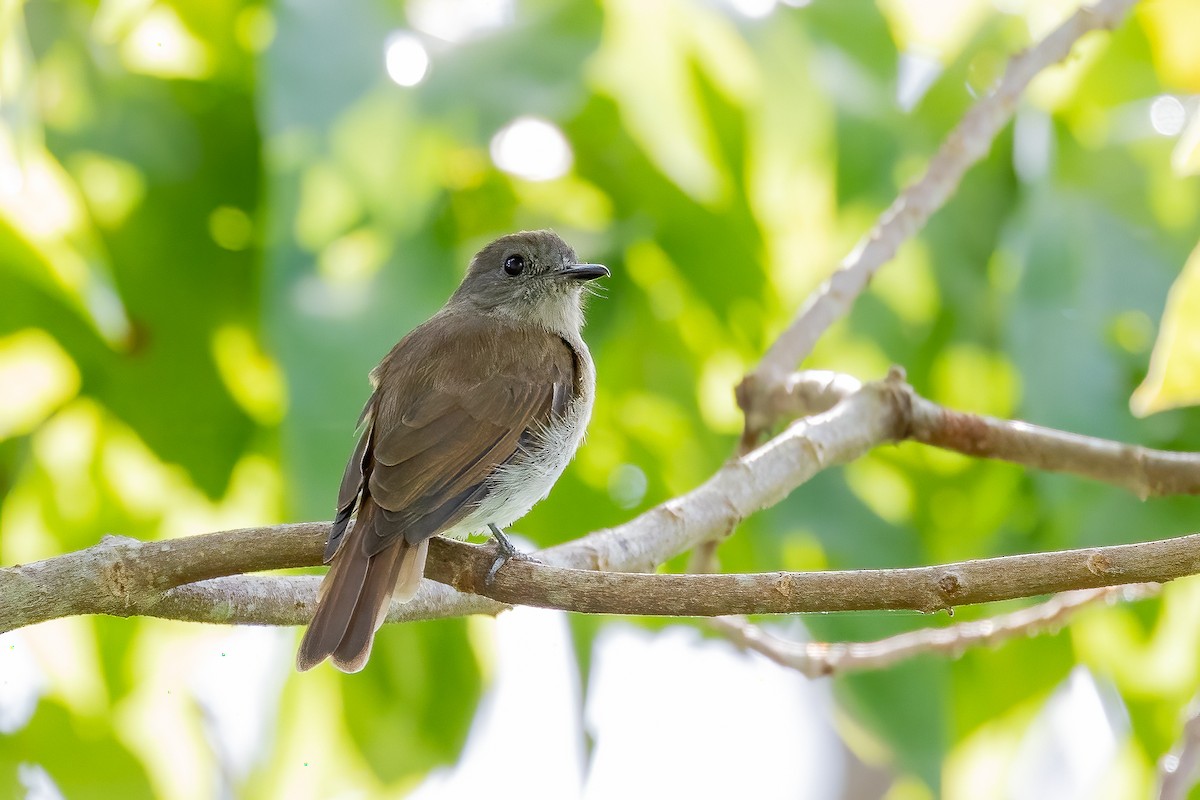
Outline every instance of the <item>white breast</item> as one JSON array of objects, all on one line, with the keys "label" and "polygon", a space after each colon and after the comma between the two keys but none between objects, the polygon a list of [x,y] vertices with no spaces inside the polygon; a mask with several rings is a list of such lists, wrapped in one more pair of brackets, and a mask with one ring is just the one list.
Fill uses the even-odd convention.
[{"label": "white breast", "polygon": [[488,479],[491,488],[480,505],[459,523],[443,533],[448,536],[460,538],[477,533],[485,533],[490,523],[502,529],[523,516],[538,502],[546,497],[573,457],[584,437],[591,416],[595,385],[594,366],[585,345],[577,341],[575,345],[583,373],[580,394],[571,401],[565,414],[535,436],[527,446],[518,451],[508,463],[501,466]]}]

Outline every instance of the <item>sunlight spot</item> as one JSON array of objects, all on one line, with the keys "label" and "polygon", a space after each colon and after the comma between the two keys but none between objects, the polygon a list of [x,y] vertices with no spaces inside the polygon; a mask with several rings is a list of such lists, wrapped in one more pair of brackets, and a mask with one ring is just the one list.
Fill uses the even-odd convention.
[{"label": "sunlight spot", "polygon": [[251,243],[253,235],[253,223],[247,214],[242,210],[233,206],[222,205],[217,207],[209,216],[208,222],[209,232],[216,244],[226,250],[237,251],[243,250]]},{"label": "sunlight spot", "polygon": [[[616,102],[625,131],[659,170],[697,202],[716,205],[726,198],[730,188],[722,154],[718,151],[712,116],[699,92],[700,74],[737,107],[743,102],[740,96],[746,84],[762,78],[747,44],[728,19],[706,4],[614,0],[607,2],[600,48],[590,59],[587,70],[591,83]],[[730,75],[742,76],[735,83],[728,80]]]},{"label": "sunlight spot", "polygon": [[459,42],[504,26],[513,20],[513,0],[410,0],[406,8],[407,16],[413,27],[427,34],[449,42]]},{"label": "sunlight spot", "polygon": [[105,482],[124,508],[134,517],[149,518],[163,510],[173,499],[170,473],[138,437],[127,430],[115,430],[110,432],[101,454],[101,469]]},{"label": "sunlight spot", "polygon": [[33,452],[52,480],[55,506],[68,522],[84,521],[93,515],[98,504],[97,488],[90,475],[90,470],[101,432],[102,414],[97,405],[89,399],[77,399],[38,428],[33,437]]},{"label": "sunlight spot", "polygon": [[63,800],[64,796],[44,767],[39,764],[24,762],[17,764],[17,772],[18,782],[25,791],[24,800]]},{"label": "sunlight spot", "polygon": [[730,7],[737,12],[745,17],[752,19],[761,19],[769,16],[776,6],[776,0],[727,0]]},{"label": "sunlight spot", "polygon": [[780,536],[781,550],[781,561],[778,567],[791,571],[818,571],[830,569],[828,558],[822,544],[812,532],[801,529],[792,531]]},{"label": "sunlight spot", "polygon": [[204,78],[211,74],[211,60],[207,46],[188,31],[174,10],[165,5],[156,5],[145,15],[122,42],[120,52],[121,61],[128,70],[164,78]]},{"label": "sunlight spot", "polygon": [[656,243],[644,240],[630,244],[625,253],[626,273],[644,292],[655,316],[664,322],[678,319],[687,307],[683,283],[669,257]]},{"label": "sunlight spot", "polygon": [[321,251],[318,260],[318,272],[332,283],[360,283],[370,280],[380,269],[389,255],[387,238],[371,228],[363,228],[347,234],[334,241]]},{"label": "sunlight spot", "polygon": [[930,376],[931,398],[957,410],[990,415],[1003,418],[1010,417],[1021,396],[1020,376],[1011,363],[1003,354],[973,344],[963,343],[945,348],[935,359]]},{"label": "sunlight spot", "polygon": [[986,48],[972,57],[967,67],[966,88],[971,97],[979,98],[989,93],[1001,80],[1008,62],[1007,55],[996,49]]},{"label": "sunlight spot", "polygon": [[[45,125],[63,130],[77,131],[95,119],[97,109],[82,50],[71,45],[66,38],[61,38],[47,49],[38,60],[36,84],[37,104]],[[0,97],[0,106],[4,99]]]},{"label": "sunlight spot", "polygon": [[704,362],[699,384],[698,402],[704,422],[712,429],[724,433],[734,433],[740,431],[742,426],[742,414],[737,405],[734,390],[745,372],[746,365],[734,350],[725,349],[716,352]]},{"label": "sunlight spot", "polygon": [[514,184],[514,193],[519,204],[527,208],[530,213],[580,231],[602,232],[608,229],[613,217],[612,201],[606,193],[593,184],[575,175],[569,174],[562,179],[550,182],[525,182]]},{"label": "sunlight spot", "polygon": [[0,675],[5,676],[0,682],[0,734],[6,735],[14,733],[24,727],[33,716],[40,697],[46,691],[46,679],[21,631],[0,632]]},{"label": "sunlight spot", "polygon": [[21,192],[24,186],[24,176],[19,166],[15,163],[6,160],[5,163],[0,163],[0,195],[15,195]]},{"label": "sunlight spot", "polygon": [[1126,352],[1137,355],[1144,353],[1149,349],[1153,342],[1155,331],[1154,323],[1144,311],[1131,309],[1122,312],[1115,316],[1111,322],[1109,328],[1110,334],[1117,345]]},{"label": "sunlight spot", "polygon": [[51,531],[43,513],[44,495],[41,487],[36,485],[36,479],[19,480],[12,485],[0,507],[0,563],[11,564],[27,563],[62,554],[62,546],[58,537]]},{"label": "sunlight spot", "polygon": [[610,473],[608,484],[608,491],[613,500],[619,507],[627,509],[635,507],[641,503],[645,496],[648,485],[647,476],[641,468],[632,464],[622,464]]},{"label": "sunlight spot", "polygon": [[266,50],[274,40],[277,28],[275,17],[269,9],[262,5],[255,5],[244,8],[235,19],[235,36],[240,46],[246,51],[252,53],[260,53]]},{"label": "sunlight spot", "polygon": [[317,251],[353,225],[363,213],[363,206],[356,189],[339,167],[329,162],[319,162],[309,165],[301,177],[299,207],[294,219],[294,231],[297,241],[305,248],[311,251]]},{"label": "sunlight spot", "polygon": [[912,325],[926,325],[931,323],[938,313],[940,306],[940,299],[937,280],[934,274],[928,245],[919,238],[911,241],[899,250],[889,270],[882,270],[872,279],[869,291],[878,296],[905,322]]},{"label": "sunlight spot", "polygon": [[944,63],[952,62],[988,17],[989,9],[986,2],[963,2],[959,0],[886,0],[878,4],[902,52],[917,49]]},{"label": "sunlight spot", "polygon": [[1049,171],[1054,153],[1055,135],[1052,117],[1044,111],[1034,106],[1023,106],[1018,109],[1013,127],[1013,167],[1019,179],[1027,183],[1035,182],[1045,176]]},{"label": "sunlight spot", "polygon": [[43,150],[24,150],[18,158],[13,142],[3,135],[4,131],[0,128],[0,215],[6,216],[24,235],[35,243],[44,245],[74,232],[82,220],[82,210],[72,188],[70,179],[56,161]]},{"label": "sunlight spot", "polygon": [[389,36],[385,48],[385,64],[388,75],[396,84],[406,87],[417,86],[428,74],[430,62],[428,53],[416,36],[403,32],[397,32]]},{"label": "sunlight spot", "polygon": [[57,408],[77,393],[80,385],[80,377],[74,362],[53,337],[42,330],[29,328],[0,339],[0,440],[31,431]]},{"label": "sunlight spot", "polygon": [[915,108],[942,72],[942,64],[936,57],[918,50],[906,50],[899,55],[896,95],[897,104],[902,111],[908,112]]},{"label": "sunlight spot", "polygon": [[849,464],[845,469],[845,480],[854,495],[883,520],[893,524],[902,524],[911,519],[915,500],[909,479],[903,471],[877,457],[868,457]]},{"label": "sunlight spot", "polygon": [[492,140],[490,150],[494,163],[502,170],[518,177],[533,181],[543,181],[561,177],[567,173],[573,161],[573,156],[570,146],[562,132],[553,124],[543,119],[529,116],[517,118],[499,131]]},{"label": "sunlight spot", "polygon": [[70,159],[71,170],[76,176],[93,217],[100,225],[110,228],[118,228],[140,203],[145,195],[145,182],[141,172],[130,163],[101,154],[81,151]]},{"label": "sunlight spot", "polygon": [[98,280],[90,280],[85,287],[83,300],[99,332],[111,343],[120,343],[127,348],[133,345],[134,332],[121,299],[112,285]]},{"label": "sunlight spot", "polygon": [[91,35],[97,42],[108,45],[115,43],[142,19],[148,10],[153,4],[154,0],[100,0],[91,24]]},{"label": "sunlight spot", "polygon": [[1176,175],[1183,176],[1188,176],[1200,173],[1200,114],[1194,114],[1191,122],[1180,136],[1173,150],[1171,160],[1172,168]]},{"label": "sunlight spot", "polygon": [[261,350],[257,341],[250,331],[240,325],[224,325],[215,332],[212,343],[214,359],[226,387],[239,405],[259,423],[265,425],[275,424],[282,418],[286,404],[283,376],[277,364]]},{"label": "sunlight spot", "polygon": [[1176,97],[1169,95],[1163,95],[1156,98],[1151,104],[1149,114],[1152,127],[1158,134],[1169,137],[1178,135],[1183,129],[1186,119],[1186,111],[1181,101]]}]

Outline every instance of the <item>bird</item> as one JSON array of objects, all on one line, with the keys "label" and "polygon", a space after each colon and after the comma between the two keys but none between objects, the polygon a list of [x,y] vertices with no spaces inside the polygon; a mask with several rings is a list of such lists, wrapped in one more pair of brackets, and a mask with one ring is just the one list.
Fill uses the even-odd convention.
[{"label": "bird", "polygon": [[305,672],[328,658],[339,671],[357,672],[367,664],[375,634],[387,615],[391,599],[406,603],[415,596],[424,572],[430,537],[440,534],[460,538],[490,530],[502,555],[514,554],[502,531],[546,497],[580,446],[591,418],[596,382],[595,364],[582,336],[584,299],[593,280],[611,275],[604,265],[579,262],[573,249],[552,230],[514,232],[489,243],[474,255],[462,282],[440,310],[401,339],[369,375],[373,390],[358,421],[362,431],[343,474],[323,562],[331,565],[319,589],[316,610],[297,651],[296,668]]}]

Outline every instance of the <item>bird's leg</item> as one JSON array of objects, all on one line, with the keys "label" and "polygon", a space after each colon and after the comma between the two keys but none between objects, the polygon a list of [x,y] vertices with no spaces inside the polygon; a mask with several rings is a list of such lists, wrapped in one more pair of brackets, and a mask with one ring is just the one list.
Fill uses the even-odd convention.
[{"label": "bird's leg", "polygon": [[529,557],[516,548],[511,541],[497,525],[489,523],[488,526],[496,542],[497,556],[493,564],[489,569],[485,579],[485,586],[491,586],[499,570],[511,559],[525,559]]}]

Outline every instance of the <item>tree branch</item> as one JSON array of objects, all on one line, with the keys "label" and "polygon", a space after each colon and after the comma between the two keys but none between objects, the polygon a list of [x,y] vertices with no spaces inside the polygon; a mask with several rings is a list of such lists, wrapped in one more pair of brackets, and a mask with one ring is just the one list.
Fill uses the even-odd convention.
[{"label": "tree branch", "polygon": [[[435,538],[426,575],[470,595],[426,583],[416,602],[393,608],[390,619],[398,621],[495,612],[516,603],[592,613],[693,616],[903,608],[931,611],[960,605],[1108,585],[1167,580],[1200,571],[1200,536],[1109,547],[981,560],[952,565],[890,570],[742,575],[637,575],[700,543],[726,536],[749,514],[775,503],[823,468],[851,460],[879,444],[908,437],[930,438],[946,418],[958,429],[977,432],[968,438],[974,455],[993,455],[981,442],[1010,440],[1013,453],[1035,453],[1037,467],[1071,469],[1117,482],[1121,470],[1137,467],[1144,475],[1157,456],[1148,450],[1138,459],[1116,458],[1110,472],[1103,462],[1123,445],[949,411],[918,397],[895,370],[886,381],[859,386],[845,376],[813,375],[789,380],[790,397],[828,402],[835,388],[852,392],[827,411],[798,421],[757,451],[728,462],[705,484],[626,523],[541,552],[542,564],[515,562],[505,567],[490,587],[483,581],[492,560],[491,550]],[[316,578],[226,577],[249,572],[319,564],[328,523],[300,524],[238,530],[161,542],[108,537],[94,547],[25,566],[0,569],[0,631],[72,614],[152,615],[208,622],[299,624],[311,617]],[[1171,466],[1194,468],[1195,457],[1169,453]],[[1058,441],[1067,456],[1057,460],[1039,451]],[[1179,487],[1183,482],[1167,471],[1152,485]],[[978,435],[979,430],[1004,432],[990,437]]]},{"label": "tree branch", "polygon": [[964,605],[1034,596],[1077,589],[1169,580],[1200,572],[1200,533],[1157,541],[973,560],[943,565],[894,569],[736,574],[649,574],[598,572],[517,561],[503,568],[490,588],[483,581],[492,559],[491,548],[475,547],[460,553],[461,544],[443,541],[440,548],[455,547],[456,557],[431,559],[427,574],[434,579],[502,602],[591,613],[668,616],[702,616],[903,609],[931,612]]},{"label": "tree branch", "polygon": [[[525,560],[509,561],[489,587],[485,578],[495,556],[491,547],[433,538],[427,576],[469,594],[453,593],[426,580],[416,601],[393,606],[389,621],[437,618],[468,613],[495,613],[507,605],[518,604],[586,613],[664,616],[698,616],[903,609],[931,612],[963,605],[1033,596],[1075,589],[1169,580],[1200,572],[1200,534],[1158,541],[982,559],[928,567],[798,573],[780,572],[749,574],[653,574],[593,571]],[[172,551],[165,554],[154,544],[110,537],[95,547],[13,570],[40,569],[43,574],[87,561],[121,563],[112,557],[120,550],[127,559],[139,550],[136,579],[122,583],[123,596],[81,595],[66,613],[106,613],[119,616],[149,615],[209,622],[245,624],[305,624],[311,616],[319,579],[313,576],[217,578],[163,592],[145,590],[161,563],[175,559]],[[314,562],[320,554],[312,533],[324,523],[245,529],[175,540],[178,550],[202,552],[212,542],[234,547],[257,540],[271,541],[280,553],[312,552]],[[62,609],[31,615],[27,608],[21,612],[7,607],[0,614],[0,631],[63,615]],[[577,542],[540,552],[547,562],[570,559]]]},{"label": "tree branch", "polygon": [[[1159,450],[1071,433],[1019,421],[1011,421],[950,410],[917,394],[911,386],[904,383],[901,390],[906,393],[905,405],[911,409],[907,439],[976,457],[1003,460],[1042,470],[1071,473],[1127,489],[1140,498],[1200,493],[1200,453]],[[825,410],[859,389],[862,384],[851,376],[824,371],[808,371],[792,374],[764,394],[764,407],[769,409],[772,422]]]},{"label": "tree branch", "polygon": [[1013,57],[997,86],[965,114],[931,159],[922,178],[902,191],[821,288],[809,298],[789,327],[775,340],[754,371],[746,375],[738,389],[738,400],[745,414],[744,451],[754,447],[770,424],[770,416],[759,404],[759,396],[790,373],[811,351],[818,339],[833,323],[847,313],[874,273],[892,258],[903,243],[917,233],[954,192],[966,171],[986,155],[993,141],[1014,114],[1020,94],[1041,70],[1065,58],[1081,35],[1094,30],[1116,27],[1136,0],[1102,0],[1093,6],[1084,6],[1037,44]]},{"label": "tree branch", "polygon": [[[303,523],[232,531],[160,542],[143,542],[121,537],[107,537],[96,546],[28,565],[0,569],[0,631],[73,614],[171,614],[210,622],[303,621],[309,617],[316,584],[309,580],[287,587],[282,583],[262,583],[297,579],[227,579],[217,585],[201,584],[186,590],[168,591],[185,584],[249,572],[320,564],[328,523]],[[826,413],[799,421],[759,449],[743,457],[732,459],[696,490],[655,507],[627,523],[542,552],[539,556],[549,565],[579,570],[648,571],[700,542],[728,535],[746,516],[774,504],[822,469],[859,457],[878,444],[901,437],[908,414],[898,374],[888,380],[868,385]],[[424,589],[420,599],[396,618],[424,618],[499,610],[502,606],[456,595],[427,595]],[[428,574],[436,578],[434,561],[466,557],[452,543],[435,538]],[[522,571],[523,564],[515,563],[501,571],[501,578]],[[267,600],[265,586],[279,586],[280,597]]]},{"label": "tree branch", "polygon": [[743,619],[731,617],[716,617],[709,622],[739,647],[760,653],[778,664],[798,671],[810,678],[853,672],[883,669],[919,654],[941,654],[956,657],[969,647],[982,644],[994,646],[1013,638],[1036,635],[1060,627],[1081,608],[1100,602],[1140,600],[1158,594],[1160,586],[1152,583],[1065,592],[1045,602],[996,617],[939,628],[924,628],[872,642],[795,642],[782,639]]},{"label": "tree branch", "polygon": [[[948,411],[918,397],[895,370],[887,380],[862,386],[825,412],[798,421],[757,451],[728,462],[705,484],[626,523],[541,552],[542,563],[512,562],[489,587],[484,582],[492,550],[435,538],[426,575],[470,595],[426,584],[414,603],[393,608],[390,620],[410,620],[495,612],[516,603],[592,613],[693,616],[903,608],[930,611],[961,605],[1100,586],[1167,580],[1200,571],[1200,535],[1136,544],[971,561],[951,565],[890,570],[742,575],[637,575],[700,543],[727,535],[749,514],[773,504],[823,468],[855,458],[883,442],[925,436],[949,415],[962,430],[997,429],[1014,438],[1014,453],[1037,452],[1046,436],[1066,442],[1063,462],[1038,454],[1036,465],[1108,476],[1098,464],[1122,445]],[[108,537],[94,547],[28,565],[0,569],[0,631],[72,614],[152,615],[211,622],[298,624],[311,617],[316,578],[225,577],[249,572],[319,564],[328,523],[300,524],[238,530],[161,542]],[[853,388],[844,376],[819,375],[809,381],[827,401],[831,387]],[[1142,470],[1155,458],[1152,452],[1136,462],[1118,458],[1113,475],[1137,462]],[[970,438],[975,456],[991,454],[977,443],[989,438]],[[1181,485],[1168,475],[1155,486]],[[795,388],[806,382],[799,377],[788,384]]]}]

